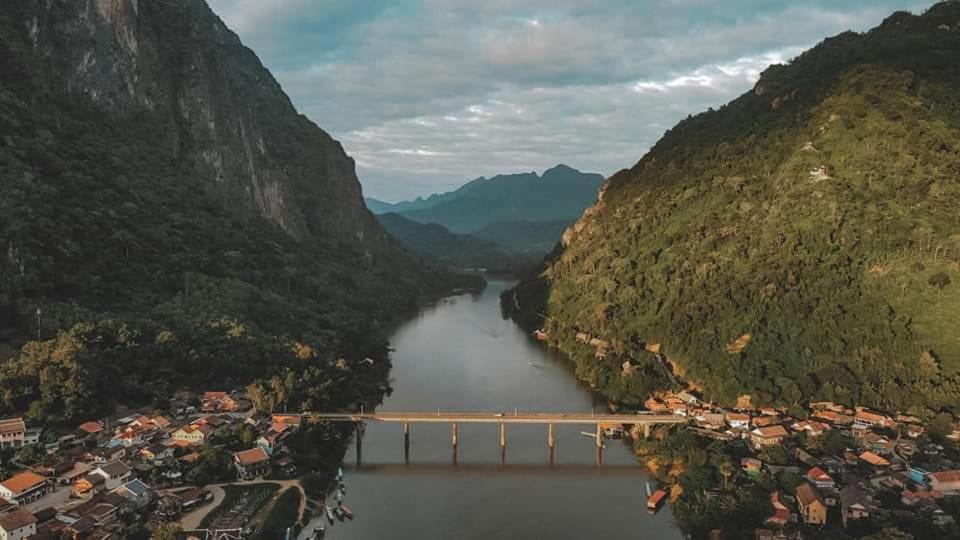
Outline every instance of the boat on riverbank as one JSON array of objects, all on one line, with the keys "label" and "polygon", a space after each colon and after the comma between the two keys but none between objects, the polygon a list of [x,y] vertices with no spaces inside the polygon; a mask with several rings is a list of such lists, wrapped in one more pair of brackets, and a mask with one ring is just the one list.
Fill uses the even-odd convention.
[{"label": "boat on riverbank", "polygon": [[666,499],[667,493],[665,489],[661,488],[655,491],[648,499],[647,503],[647,507],[648,511],[652,513],[656,513],[659,508],[663,503]]},{"label": "boat on riverbank", "polygon": [[341,505],[341,509],[347,519],[351,520],[355,517],[351,509],[344,505]]},{"label": "boat on riverbank", "polygon": [[328,506],[326,506],[325,509],[325,513],[330,525],[333,525],[335,521],[334,517],[334,513],[332,509]]}]

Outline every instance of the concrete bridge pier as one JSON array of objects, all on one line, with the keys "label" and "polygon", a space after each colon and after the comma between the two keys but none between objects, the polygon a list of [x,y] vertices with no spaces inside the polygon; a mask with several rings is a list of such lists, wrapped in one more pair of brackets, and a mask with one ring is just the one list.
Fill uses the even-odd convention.
[{"label": "concrete bridge pier", "polygon": [[452,448],[456,449],[458,442],[458,430],[457,423],[453,422],[451,425],[451,438]]},{"label": "concrete bridge pier", "polygon": [[598,466],[602,464],[603,438],[603,434],[600,423],[597,423],[596,428],[595,438],[596,448],[596,463]]},{"label": "concrete bridge pier", "polygon": [[645,439],[649,439],[650,436],[651,426],[648,422],[643,425],[643,429],[644,437]]},{"label": "concrete bridge pier", "polygon": [[551,450],[554,448],[555,444],[554,428],[554,424],[552,422],[548,424],[548,439],[547,437],[548,446]]},{"label": "concrete bridge pier", "polygon": [[403,422],[404,440],[404,451],[405,463],[409,465],[410,436],[409,422]]},{"label": "concrete bridge pier", "polygon": [[356,462],[357,466],[360,466],[362,462],[362,438],[364,430],[364,423],[359,421],[356,425],[355,439],[356,438],[355,444],[356,448]]}]

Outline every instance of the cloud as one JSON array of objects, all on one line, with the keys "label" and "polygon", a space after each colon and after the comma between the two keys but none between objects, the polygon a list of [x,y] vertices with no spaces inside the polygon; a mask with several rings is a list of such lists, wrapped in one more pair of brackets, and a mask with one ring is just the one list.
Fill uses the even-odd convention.
[{"label": "cloud", "polygon": [[356,159],[366,193],[389,199],[405,198],[451,187],[476,176],[547,168],[559,162],[605,174],[633,164],[675,122],[685,116],[724,103],[750,88],[766,65],[784,61],[826,37],[848,29],[867,30],[896,9],[920,10],[924,5],[912,0],[809,0],[802,4],[781,0],[647,0],[643,1],[551,0],[408,0],[403,2],[330,0],[212,0],[212,6],[264,60],[301,110],[342,142]]}]

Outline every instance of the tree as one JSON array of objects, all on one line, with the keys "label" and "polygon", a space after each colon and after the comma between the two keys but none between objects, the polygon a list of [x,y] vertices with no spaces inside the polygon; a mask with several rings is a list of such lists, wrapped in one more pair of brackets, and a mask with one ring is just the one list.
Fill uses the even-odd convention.
[{"label": "tree", "polygon": [[732,464],[729,460],[725,460],[720,463],[718,467],[718,471],[724,478],[724,488],[728,490],[729,488],[729,481],[730,477],[734,474],[736,470]]},{"label": "tree", "polygon": [[173,523],[165,523],[158,526],[153,532],[151,536],[151,540],[177,540],[182,530],[179,524]]},{"label": "tree", "polygon": [[953,423],[953,417],[950,413],[944,412],[937,414],[928,426],[928,433],[931,439],[938,442],[941,442],[945,440],[947,436],[951,434],[954,428]]},{"label": "tree", "polygon": [[930,277],[928,281],[929,285],[938,287],[938,298],[942,298],[942,293],[944,288],[951,283],[951,279],[946,273],[942,272],[938,272]]}]

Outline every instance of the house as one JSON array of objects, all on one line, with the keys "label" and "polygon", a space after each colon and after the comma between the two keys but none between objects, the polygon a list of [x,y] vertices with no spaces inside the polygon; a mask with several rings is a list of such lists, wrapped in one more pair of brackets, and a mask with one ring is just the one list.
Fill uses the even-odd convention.
[{"label": "house", "polygon": [[858,460],[863,463],[875,473],[879,473],[884,471],[889,468],[890,462],[886,459],[870,451],[865,451],[858,456]]},{"label": "house", "polygon": [[101,433],[105,430],[105,426],[101,422],[97,421],[88,421],[80,425],[77,429],[77,431],[85,436],[93,436],[97,435]]},{"label": "house", "polygon": [[801,482],[796,489],[796,497],[801,516],[806,524],[824,525],[827,521],[827,507],[819,493],[813,485],[806,482]]},{"label": "house", "polygon": [[796,432],[806,433],[808,437],[816,438],[821,436],[826,431],[830,429],[828,425],[817,421],[803,420],[804,421],[795,422],[791,425],[791,429]]},{"label": "house", "polygon": [[732,428],[747,428],[750,424],[751,418],[748,414],[736,413],[728,413],[725,419],[728,425]]},{"label": "house", "polygon": [[238,475],[238,479],[245,480],[256,478],[262,476],[268,472],[270,464],[270,457],[264,449],[259,446],[251,449],[234,453],[234,462]]},{"label": "house", "polygon": [[750,432],[750,436],[751,442],[756,449],[771,447],[780,445],[788,435],[783,426],[777,425],[757,428]]},{"label": "house", "polygon": [[762,462],[758,459],[746,457],[741,459],[741,468],[749,479],[755,479],[759,477],[762,471]]},{"label": "house", "polygon": [[753,418],[752,423],[754,427],[766,427],[778,424],[781,422],[779,416],[765,416],[767,415]]},{"label": "house", "polygon": [[92,472],[84,475],[74,481],[72,491],[73,495],[79,497],[95,494],[104,490],[106,480],[102,475],[94,474]]},{"label": "house", "polygon": [[871,411],[862,407],[857,407],[854,417],[854,424],[856,425],[876,427],[893,427],[894,423],[893,419],[885,415]]},{"label": "house", "polygon": [[56,480],[58,484],[70,485],[90,471],[91,465],[81,462],[74,462],[70,469],[57,474]]},{"label": "house", "polygon": [[781,494],[778,490],[772,492],[770,496],[770,501],[773,508],[773,515],[767,518],[765,524],[781,527],[785,526],[790,521],[790,513],[789,509],[781,500]]},{"label": "house", "polygon": [[653,397],[647,399],[644,403],[645,408],[650,411],[656,414],[670,414],[670,409],[660,399]]},{"label": "house", "polygon": [[87,461],[96,464],[100,464],[123,459],[127,454],[126,448],[122,446],[117,446],[111,447],[98,448],[86,453],[84,457]]},{"label": "house", "polygon": [[840,491],[841,509],[841,514],[844,526],[845,528],[850,520],[868,519],[870,516],[872,504],[869,498],[865,492],[856,486],[850,486]]},{"label": "house", "polygon": [[206,391],[201,398],[201,410],[205,412],[226,412],[238,410],[238,402],[226,392],[214,391]]},{"label": "house", "polygon": [[960,494],[960,470],[949,470],[935,473],[929,473],[927,477],[932,489],[949,495]]},{"label": "house", "polygon": [[835,487],[835,483],[832,477],[819,467],[814,467],[809,470],[806,476],[808,480],[820,489],[832,489]]},{"label": "house", "polygon": [[192,445],[194,444],[199,445],[204,443],[206,439],[213,431],[214,427],[208,424],[202,424],[200,425],[193,425],[183,426],[173,433],[172,438]]},{"label": "house", "polygon": [[39,443],[39,432],[35,431],[28,431],[22,418],[17,416],[16,418],[9,418],[0,420],[0,447],[5,448],[17,448]]},{"label": "house", "polygon": [[19,473],[0,483],[0,496],[1,496],[20,505],[28,504],[44,496],[48,490],[48,479],[33,472],[27,471]]},{"label": "house", "polygon": [[172,423],[169,419],[161,415],[151,418],[150,422],[160,430],[165,430],[170,427]]},{"label": "house", "polygon": [[101,466],[93,470],[89,475],[98,475],[104,478],[104,487],[108,490],[113,490],[119,487],[128,481],[132,476],[132,469],[120,461],[116,461]]},{"label": "house", "polygon": [[138,478],[124,484],[112,492],[127,500],[128,506],[137,510],[143,508],[149,504],[151,500],[151,489]]},{"label": "house", "polygon": [[159,463],[174,456],[174,448],[171,446],[166,446],[160,443],[155,443],[140,450],[140,453],[143,458],[154,463]]},{"label": "house", "polygon": [[271,418],[271,422],[274,426],[279,425],[284,425],[289,427],[294,432],[298,430],[302,424],[302,418],[300,415],[292,414],[273,414]]},{"label": "house", "polygon": [[30,538],[37,533],[37,519],[32,513],[24,509],[18,509],[0,516],[0,540],[18,540]]}]

